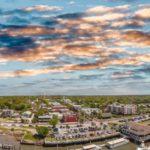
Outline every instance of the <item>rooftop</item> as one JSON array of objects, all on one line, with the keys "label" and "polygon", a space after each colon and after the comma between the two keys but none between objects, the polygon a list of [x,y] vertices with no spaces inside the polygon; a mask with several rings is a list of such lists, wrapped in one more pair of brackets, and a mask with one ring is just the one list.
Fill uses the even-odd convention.
[{"label": "rooftop", "polygon": [[141,134],[141,136],[144,135],[150,134],[150,126],[146,125],[144,125],[136,123],[130,123],[129,126],[129,131],[132,133],[140,136]]}]

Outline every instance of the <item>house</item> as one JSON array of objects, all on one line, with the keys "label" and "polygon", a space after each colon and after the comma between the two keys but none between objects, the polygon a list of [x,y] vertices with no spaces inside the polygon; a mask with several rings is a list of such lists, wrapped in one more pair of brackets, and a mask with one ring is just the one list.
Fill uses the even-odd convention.
[{"label": "house", "polygon": [[14,110],[10,109],[3,109],[1,115],[3,117],[12,117],[14,113]]},{"label": "house", "polygon": [[33,118],[34,118],[34,113],[33,115],[31,111],[25,111],[24,113],[23,111],[21,118],[24,123],[31,123]]},{"label": "house", "polygon": [[26,111],[22,113],[22,117],[25,118],[30,118],[32,114],[32,112],[30,111]]}]

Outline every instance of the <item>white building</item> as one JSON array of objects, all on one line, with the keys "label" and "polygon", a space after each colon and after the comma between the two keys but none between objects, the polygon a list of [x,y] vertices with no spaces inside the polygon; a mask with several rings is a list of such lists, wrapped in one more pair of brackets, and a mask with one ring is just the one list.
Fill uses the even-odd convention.
[{"label": "white building", "polygon": [[126,104],[128,105],[122,104],[113,104],[108,106],[108,111],[112,112],[110,113],[120,114],[127,115],[136,114],[137,110],[137,106],[132,104]]},{"label": "white building", "polygon": [[22,113],[22,117],[25,118],[30,118],[32,114],[32,112],[30,111],[26,111]]},{"label": "white building", "polygon": [[99,113],[100,111],[100,109],[96,108],[81,108],[81,111],[86,114],[90,115],[94,112]]}]

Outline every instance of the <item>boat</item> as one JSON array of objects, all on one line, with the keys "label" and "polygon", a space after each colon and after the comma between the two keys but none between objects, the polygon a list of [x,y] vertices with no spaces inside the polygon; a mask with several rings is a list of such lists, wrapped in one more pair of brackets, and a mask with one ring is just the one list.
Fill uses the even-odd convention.
[{"label": "boat", "polygon": [[93,145],[83,146],[82,150],[101,150],[102,149],[101,146],[96,145],[92,144]]},{"label": "boat", "polygon": [[112,141],[107,142],[106,146],[111,149],[114,148],[119,147],[128,143],[129,143],[129,140],[124,138],[119,138],[121,139],[117,139]]},{"label": "boat", "polygon": [[141,147],[137,147],[137,150],[150,150],[150,147],[146,147],[143,141],[140,146]]}]

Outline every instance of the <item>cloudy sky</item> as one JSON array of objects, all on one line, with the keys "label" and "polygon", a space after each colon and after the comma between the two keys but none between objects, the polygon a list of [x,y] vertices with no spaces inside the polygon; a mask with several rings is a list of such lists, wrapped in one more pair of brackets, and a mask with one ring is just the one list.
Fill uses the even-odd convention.
[{"label": "cloudy sky", "polygon": [[150,94],[150,0],[24,0],[0,0],[0,95],[39,95],[43,94],[54,95],[58,94],[65,95],[105,95]]}]

